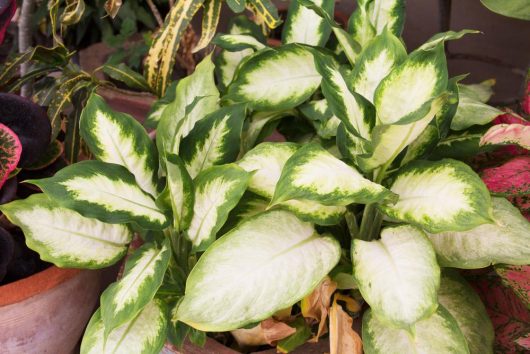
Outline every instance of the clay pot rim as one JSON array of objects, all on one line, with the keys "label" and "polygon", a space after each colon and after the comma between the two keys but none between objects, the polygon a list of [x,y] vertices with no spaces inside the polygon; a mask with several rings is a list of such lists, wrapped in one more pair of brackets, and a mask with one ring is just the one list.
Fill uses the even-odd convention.
[{"label": "clay pot rim", "polygon": [[40,272],[34,274],[26,278],[1,286],[0,287],[0,307],[17,303],[45,292],[65,282],[79,274],[83,270],[79,269],[73,269],[59,268],[53,265],[48,268]]}]

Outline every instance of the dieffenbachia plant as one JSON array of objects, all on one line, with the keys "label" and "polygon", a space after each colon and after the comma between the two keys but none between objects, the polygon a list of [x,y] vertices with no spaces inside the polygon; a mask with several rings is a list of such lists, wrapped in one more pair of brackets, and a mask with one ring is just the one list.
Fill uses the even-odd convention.
[{"label": "dieffenbachia plant", "polygon": [[[188,334],[195,343],[204,341],[204,332],[221,332],[260,327],[259,323],[299,305],[304,315],[319,284],[328,284],[329,326],[332,353],[344,352],[350,344],[337,330],[351,331],[351,319],[336,301],[346,301],[348,311],[360,311],[350,294],[357,292],[371,308],[364,312],[362,336],[366,353],[492,353],[493,329],[482,304],[465,280],[447,268],[474,269],[500,263],[518,265],[530,263],[529,224],[507,200],[491,196],[477,173],[441,146],[453,132],[466,133],[487,121],[474,123],[463,116],[456,127],[460,92],[480,96],[481,89],[459,85],[461,77],[449,78],[443,42],[460,38],[469,31],[440,33],[409,54],[400,38],[403,20],[403,0],[362,1],[350,22],[350,33],[332,20],[333,2],[299,0],[289,11],[283,35],[284,44],[277,48],[267,47],[255,24],[238,18],[231,23],[230,33],[218,35],[213,41],[223,49],[214,60],[208,55],[193,74],[171,88],[171,97],[159,101],[147,120],[158,127],[155,144],[141,125],[127,115],[113,111],[94,93],[80,117],[80,133],[97,161],[85,161],[67,167],[49,179],[27,181],[40,187],[44,193],[0,207],[10,220],[24,230],[28,245],[46,260],[63,267],[103,268],[124,257],[135,232],[144,242],[127,257],[122,277],[103,292],[100,307],[88,325],[81,347],[81,353],[157,353],[167,339],[179,345]],[[295,316],[289,336],[277,344],[282,351],[289,351],[311,337],[310,321]],[[284,135],[286,142],[261,142],[275,129]],[[329,297],[336,288],[340,289],[331,305]],[[314,21],[302,20],[309,14]]]}]

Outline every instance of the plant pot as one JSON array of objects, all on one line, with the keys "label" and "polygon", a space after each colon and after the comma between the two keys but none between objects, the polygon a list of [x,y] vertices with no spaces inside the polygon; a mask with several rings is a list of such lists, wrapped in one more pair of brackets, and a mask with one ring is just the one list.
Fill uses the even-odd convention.
[{"label": "plant pot", "polygon": [[109,271],[97,270],[62,269],[52,266],[27,278],[0,287],[0,352],[4,354],[39,353],[68,354],[74,351],[89,319],[95,309],[102,289],[109,283],[108,279]]}]

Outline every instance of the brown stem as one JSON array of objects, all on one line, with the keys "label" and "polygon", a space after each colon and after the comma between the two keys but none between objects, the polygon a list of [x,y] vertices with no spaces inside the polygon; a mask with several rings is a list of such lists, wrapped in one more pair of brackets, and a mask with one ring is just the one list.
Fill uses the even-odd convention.
[{"label": "brown stem", "polygon": [[[32,45],[32,33],[31,22],[34,6],[34,0],[23,0],[21,9],[20,16],[18,23],[18,27],[19,53],[23,53],[27,51]],[[28,82],[22,86],[21,91],[21,96],[26,97],[31,96],[32,92],[32,83]],[[24,76],[28,71],[30,63],[23,63],[20,67],[20,77]]]},{"label": "brown stem", "polygon": [[163,25],[163,20],[160,14],[160,13],[152,0],[147,0],[147,3],[157,22],[159,27],[162,27]]}]

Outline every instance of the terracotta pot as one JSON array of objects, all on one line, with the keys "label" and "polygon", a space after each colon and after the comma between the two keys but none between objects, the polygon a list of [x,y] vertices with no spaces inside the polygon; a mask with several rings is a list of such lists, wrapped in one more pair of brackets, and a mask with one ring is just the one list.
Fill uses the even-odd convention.
[{"label": "terracotta pot", "polygon": [[0,350],[1,354],[38,353],[68,354],[73,352],[76,347],[90,317],[95,309],[100,294],[104,286],[108,284],[107,275],[108,271],[99,271],[72,269],[63,269],[53,266],[29,277],[0,287]]}]

